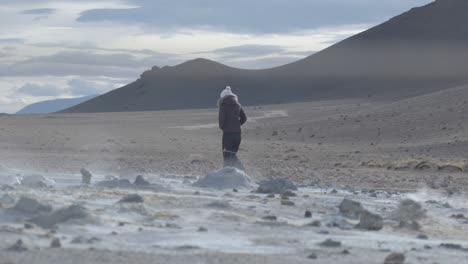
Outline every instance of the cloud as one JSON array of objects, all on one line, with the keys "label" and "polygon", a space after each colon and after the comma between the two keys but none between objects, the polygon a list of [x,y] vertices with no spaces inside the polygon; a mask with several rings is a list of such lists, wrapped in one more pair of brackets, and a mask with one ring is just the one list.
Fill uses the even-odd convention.
[{"label": "cloud", "polygon": [[81,22],[110,21],[114,22],[144,24],[159,31],[171,31],[182,28],[209,28],[221,31],[263,34],[280,33],[348,24],[358,24],[373,23],[384,20],[417,5],[428,4],[431,0],[398,0],[386,1],[364,0],[331,0],[327,1],[317,0],[297,0],[293,1],[281,0],[240,0],[234,1],[202,0],[198,1],[188,0],[169,1],[165,0],[134,0],[129,2],[140,7],[123,9],[96,9],[83,12],[77,20]]},{"label": "cloud", "polygon": [[63,89],[60,88],[56,86],[48,84],[43,84],[27,83],[21,87],[16,90],[18,94],[19,93],[24,95],[33,96],[55,96],[59,95],[63,93]]},{"label": "cloud", "polygon": [[56,9],[48,8],[40,8],[38,9],[31,9],[25,10],[21,12],[22,14],[31,15],[48,15],[52,14],[56,12]]},{"label": "cloud", "polygon": [[128,53],[99,54],[99,53],[83,51],[65,51],[46,56],[40,56],[6,65],[0,65],[0,76],[89,76],[104,76],[120,78],[136,78],[146,69],[150,68],[155,65],[164,65],[176,61],[168,54],[160,54],[154,53],[150,56],[142,56],[138,57]]},{"label": "cloud", "polygon": [[19,38],[0,38],[0,44],[15,44],[24,43],[25,41],[25,39]]}]

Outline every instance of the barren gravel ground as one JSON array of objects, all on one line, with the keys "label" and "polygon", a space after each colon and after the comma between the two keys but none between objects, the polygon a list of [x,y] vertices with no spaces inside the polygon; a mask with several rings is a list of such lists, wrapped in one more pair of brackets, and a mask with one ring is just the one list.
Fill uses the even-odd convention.
[{"label": "barren gravel ground", "polygon": [[[250,121],[245,125],[240,156],[253,180],[281,177],[289,178],[301,186],[298,197],[290,198],[296,203],[294,207],[281,207],[279,198],[256,197],[248,192],[236,193],[207,191],[198,196],[193,196],[194,189],[187,189],[184,180],[202,176],[221,167],[220,133],[216,124],[216,109],[158,112],[87,114],[62,114],[0,117],[0,155],[1,165],[21,171],[53,176],[57,179],[79,183],[81,167],[101,177],[110,174],[132,179],[138,174],[168,180],[168,185],[176,188],[168,194],[140,193],[155,200],[145,204],[145,211],[121,211],[115,204],[126,192],[80,190],[75,188],[46,191],[23,189],[1,192],[15,197],[28,196],[49,203],[56,201],[54,208],[79,202],[85,204],[100,221],[85,229],[72,224],[50,233],[40,229],[33,232],[22,230],[23,221],[13,224],[4,219],[0,226],[1,239],[0,248],[5,248],[23,237],[30,250],[22,253],[0,250],[0,263],[188,263],[325,263],[383,263],[384,257],[393,251],[405,252],[408,263],[442,263],[466,261],[467,234],[465,218],[450,218],[454,214],[468,215],[468,206],[465,201],[468,182],[466,151],[468,135],[468,111],[465,107],[466,88],[460,86],[447,91],[396,102],[330,101],[246,108]],[[422,228],[419,232],[400,230],[390,222],[381,232],[346,231],[335,227],[309,228],[303,218],[305,209],[312,210],[315,218],[325,224],[335,214],[338,203],[347,196],[360,201],[373,211],[385,216],[403,199],[409,197],[422,203],[430,214],[421,222]],[[116,221],[123,221],[133,228],[142,224],[140,217],[144,212],[166,217],[181,227],[180,231],[168,230],[160,226],[145,233],[143,241],[137,231],[124,229],[122,237],[110,239],[107,233],[118,227]],[[211,236],[201,240],[193,234],[200,224],[218,223],[220,219],[211,217],[205,206],[209,199],[228,200],[233,204]],[[104,237],[103,242],[89,247],[77,248],[66,242],[78,232],[91,235],[95,233]],[[343,246],[333,249],[317,248],[317,243],[328,238],[343,241]],[[270,214],[275,214],[281,224],[268,227],[257,223]],[[62,236],[63,249],[48,249],[51,238]],[[445,243],[460,245],[458,250],[439,246]],[[429,236],[429,242],[416,237],[421,233]],[[192,249],[185,241],[202,244]],[[169,243],[171,247],[155,245],[157,241]],[[224,236],[237,238],[230,245]],[[317,260],[307,259],[310,254],[318,254]],[[171,214],[179,215],[179,220],[170,219]],[[157,200],[167,195],[173,198]],[[342,254],[347,249],[351,254]],[[102,229],[108,224],[110,229]]]}]

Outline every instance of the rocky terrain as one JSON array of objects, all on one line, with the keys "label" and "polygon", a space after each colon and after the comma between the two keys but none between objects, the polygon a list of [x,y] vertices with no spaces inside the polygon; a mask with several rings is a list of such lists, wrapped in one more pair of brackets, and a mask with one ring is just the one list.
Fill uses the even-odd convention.
[{"label": "rocky terrain", "polygon": [[2,116],[0,131],[1,182],[0,203],[1,260],[7,263],[75,263],[84,259],[90,263],[126,263],[130,259],[135,263],[185,263],[188,259],[206,263],[240,263],[266,261],[273,263],[444,263],[466,261],[468,244],[466,240],[468,208],[466,204],[467,168],[465,154],[466,130],[465,95],[468,90],[465,85],[430,94],[386,103],[367,100],[337,100],[245,108],[249,119],[244,129],[243,141],[239,155],[247,169],[246,175],[232,170],[221,171],[220,134],[216,122],[216,110],[207,110],[20,116]]}]

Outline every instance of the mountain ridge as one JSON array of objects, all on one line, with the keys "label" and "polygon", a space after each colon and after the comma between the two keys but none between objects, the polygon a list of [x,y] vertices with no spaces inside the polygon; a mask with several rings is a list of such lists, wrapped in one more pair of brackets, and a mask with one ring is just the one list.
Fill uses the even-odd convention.
[{"label": "mountain ridge", "polygon": [[[422,7],[414,8],[379,25],[353,36],[301,60],[274,68],[258,70],[237,69],[217,62],[204,59],[195,59],[170,67],[156,67],[142,74],[141,78],[130,84],[94,99],[66,110],[63,112],[110,112],[166,110],[215,107],[219,93],[226,85],[230,85],[239,96],[243,105],[257,105],[328,99],[361,98],[371,98],[375,100],[393,100],[432,92],[468,82],[468,32],[468,17],[462,14],[468,13],[468,4],[461,0],[438,0]],[[427,36],[431,31],[434,36]]]}]

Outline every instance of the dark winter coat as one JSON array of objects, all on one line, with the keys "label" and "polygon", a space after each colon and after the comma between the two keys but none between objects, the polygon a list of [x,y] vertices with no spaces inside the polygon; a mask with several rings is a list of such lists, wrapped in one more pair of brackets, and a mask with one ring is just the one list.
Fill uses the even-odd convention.
[{"label": "dark winter coat", "polygon": [[236,133],[241,132],[241,126],[248,120],[245,113],[241,106],[238,102],[236,97],[231,95],[232,96],[227,96],[219,100],[219,126],[221,130],[226,133]]}]

